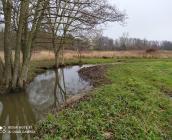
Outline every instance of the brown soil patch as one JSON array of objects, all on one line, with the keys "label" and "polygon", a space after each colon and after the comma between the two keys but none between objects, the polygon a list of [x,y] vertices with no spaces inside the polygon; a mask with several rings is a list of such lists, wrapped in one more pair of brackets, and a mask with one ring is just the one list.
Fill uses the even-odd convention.
[{"label": "brown soil patch", "polygon": [[172,90],[167,88],[163,86],[162,86],[160,90],[162,91],[160,92],[162,92],[167,96],[171,98],[172,98]]},{"label": "brown soil patch", "polygon": [[79,71],[80,76],[85,80],[89,80],[93,86],[96,86],[106,84],[110,84],[111,82],[106,76],[107,67],[109,66],[106,65],[98,65],[96,66],[83,68],[80,70]]},{"label": "brown soil patch", "polygon": [[166,95],[170,97],[172,97],[172,91],[165,89],[163,91],[165,94]]},{"label": "brown soil patch", "polygon": [[172,92],[168,92],[165,94],[172,98]]}]

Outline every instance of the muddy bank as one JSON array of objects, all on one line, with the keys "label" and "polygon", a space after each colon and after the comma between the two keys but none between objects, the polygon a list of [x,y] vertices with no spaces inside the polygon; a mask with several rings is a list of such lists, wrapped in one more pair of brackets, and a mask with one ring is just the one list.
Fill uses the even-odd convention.
[{"label": "muddy bank", "polygon": [[96,66],[83,68],[79,70],[79,74],[81,78],[82,77],[85,81],[86,80],[90,81],[93,86],[97,86],[106,84],[110,84],[112,82],[107,78],[106,73],[108,66],[109,65],[98,65]]}]

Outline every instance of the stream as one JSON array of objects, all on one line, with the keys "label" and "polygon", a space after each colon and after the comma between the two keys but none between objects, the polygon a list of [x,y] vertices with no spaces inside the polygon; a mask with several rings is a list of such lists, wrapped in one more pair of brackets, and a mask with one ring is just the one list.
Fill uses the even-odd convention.
[{"label": "stream", "polygon": [[[92,87],[89,81],[86,81],[81,78],[78,73],[79,70],[84,67],[88,67],[90,65],[86,65],[82,66],[76,66],[61,68],[56,71],[52,70],[48,70],[44,73],[37,76],[27,87],[25,92],[21,92],[14,94],[9,94],[0,96],[0,139],[5,140],[16,140],[31,139],[31,134],[25,134],[24,130],[28,130],[33,131],[32,126],[38,121],[44,118],[51,109],[56,106],[56,107],[67,99],[75,95],[83,94],[89,91]],[[23,130],[21,135],[20,131],[17,134],[13,132],[16,130]],[[30,132],[33,133],[35,132]]]}]

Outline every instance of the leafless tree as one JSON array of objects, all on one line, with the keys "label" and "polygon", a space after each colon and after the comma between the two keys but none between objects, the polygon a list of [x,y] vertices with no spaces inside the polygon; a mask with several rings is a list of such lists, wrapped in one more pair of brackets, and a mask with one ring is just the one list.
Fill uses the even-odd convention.
[{"label": "leafless tree", "polygon": [[[17,86],[22,87],[23,87],[27,79],[27,76],[31,54],[31,50],[34,40],[36,34],[39,29],[42,18],[44,13],[44,9],[45,9],[48,3],[48,0],[36,0],[32,1],[26,0],[1,0],[1,13],[2,21],[0,22],[4,22],[5,27],[4,34],[4,58],[5,62],[4,75],[4,82],[7,88],[14,88],[14,90]],[[12,50],[10,44],[9,46],[10,39],[10,35],[12,31],[16,31],[16,36],[15,55],[14,60],[13,62],[12,55]],[[20,60],[21,56],[20,55],[21,49],[23,53],[23,61],[21,64]]]},{"label": "leafless tree", "polygon": [[109,5],[105,0],[65,0],[67,1],[61,0],[53,0],[49,2],[49,5],[47,9],[45,22],[43,24],[45,28],[46,28],[48,32],[51,32],[52,36],[52,42],[54,50],[56,61],[57,68],[59,64],[58,59],[59,61],[60,51],[62,50],[66,40],[66,37],[69,33],[78,38],[82,36],[82,35],[85,31],[90,32],[95,29],[97,25],[102,24],[108,22],[122,22],[125,18],[125,14],[119,11],[114,7]]},{"label": "leafless tree", "polygon": [[[51,35],[52,44],[56,60],[56,66],[58,67],[61,54],[63,54],[62,51],[68,39],[68,35],[70,34],[74,37],[80,38],[82,33],[86,32],[84,31],[90,32],[95,29],[98,25],[103,24],[107,22],[122,22],[125,18],[125,14],[120,11],[115,7],[108,4],[106,0],[1,0],[0,9],[0,17],[1,23],[5,24],[4,37],[4,58],[5,62],[4,67],[4,82],[7,88],[12,88],[21,87],[23,88],[27,80],[28,73],[31,57],[34,42],[38,32],[42,29]],[[16,42],[14,52],[15,52],[14,59],[12,57],[12,48],[10,45],[10,36],[13,31],[16,35]],[[22,56],[20,55],[22,51]]]}]

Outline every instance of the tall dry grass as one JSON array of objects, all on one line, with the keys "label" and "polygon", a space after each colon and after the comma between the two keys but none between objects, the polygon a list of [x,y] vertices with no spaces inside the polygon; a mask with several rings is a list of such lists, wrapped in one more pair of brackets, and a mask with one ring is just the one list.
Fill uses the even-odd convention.
[{"label": "tall dry grass", "polygon": [[[127,58],[125,57],[131,58],[129,57],[136,58],[172,58],[172,51],[158,51],[150,53],[147,53],[147,52],[143,50],[144,51],[140,50],[142,51],[84,51],[80,54],[82,54],[82,57],[91,58],[114,58],[112,57],[121,58]],[[39,60],[50,59],[54,59],[54,55],[53,52],[45,51],[41,51],[39,52],[33,53],[32,58],[32,60]],[[66,50],[64,53],[65,60],[66,59],[70,59],[79,57],[76,51],[72,51]]]},{"label": "tall dry grass", "polygon": [[[82,57],[95,58],[110,58],[114,57],[119,58],[127,58],[125,57],[131,58],[129,57],[136,58],[172,58],[172,51],[158,51],[150,53],[147,53],[147,52],[143,50],[138,50],[140,51],[84,51],[80,54],[82,54]],[[54,53],[51,51],[37,51],[32,53],[32,60],[49,60],[54,59]],[[64,55],[65,59],[70,59],[79,57],[76,51],[66,50],[65,50]],[[0,52],[0,56],[3,60],[4,54],[3,56],[3,52]]]}]

